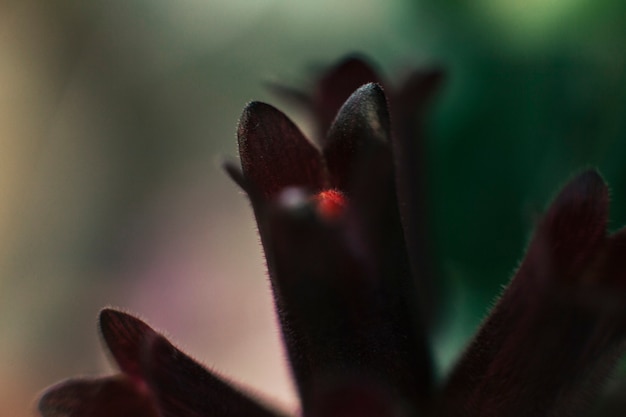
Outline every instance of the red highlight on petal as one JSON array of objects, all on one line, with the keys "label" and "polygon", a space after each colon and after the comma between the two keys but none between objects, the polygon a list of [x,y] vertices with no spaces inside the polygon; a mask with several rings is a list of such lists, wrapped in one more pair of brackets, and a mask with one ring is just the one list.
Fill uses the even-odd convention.
[{"label": "red highlight on petal", "polygon": [[316,209],[320,216],[327,219],[334,219],[340,216],[343,212],[347,204],[347,199],[341,191],[332,189],[322,191],[315,196],[314,199],[316,203]]}]

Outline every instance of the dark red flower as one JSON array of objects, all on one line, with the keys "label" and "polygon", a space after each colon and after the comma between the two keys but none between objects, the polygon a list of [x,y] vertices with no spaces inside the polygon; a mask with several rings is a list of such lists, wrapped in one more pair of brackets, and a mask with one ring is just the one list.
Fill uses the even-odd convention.
[{"label": "dark red flower", "polygon": [[421,68],[411,71],[399,85],[395,87],[385,80],[365,58],[355,55],[346,58],[320,74],[316,79],[311,94],[279,85],[272,85],[274,91],[291,102],[310,111],[315,122],[315,138],[320,145],[325,146],[328,132],[344,102],[360,87],[368,83],[378,84],[386,91],[389,100],[392,129],[388,145],[393,149],[396,191],[399,195],[398,202],[410,263],[414,275],[418,276],[419,302],[425,324],[429,327],[434,318],[437,295],[437,283],[440,274],[434,262],[433,234],[430,228],[428,177],[429,170],[425,150],[424,126],[426,110],[444,78],[443,70],[435,68]]},{"label": "dark red flower", "polygon": [[[254,102],[245,108],[238,131],[241,169],[229,163],[225,168],[250,197],[265,251],[277,310],[304,417],[483,416],[591,416],[591,405],[602,393],[603,385],[625,348],[626,332],[626,229],[607,236],[608,190],[597,171],[585,171],[563,188],[539,223],[519,269],[449,377],[440,384],[434,379],[426,325],[428,310],[422,303],[432,269],[426,262],[416,262],[418,222],[409,218],[423,213],[412,206],[421,199],[410,196],[412,188],[401,184],[412,172],[402,151],[411,148],[407,130],[392,132],[387,100],[380,84],[371,82],[359,87],[343,102],[331,124],[325,106],[335,107],[355,71],[368,83],[376,75],[361,61],[351,59],[327,74],[309,99],[321,130],[327,133],[315,143],[309,141],[285,115],[270,105]],[[277,414],[237,390],[199,365],[138,319],[121,312],[104,309],[99,320],[103,336],[122,374],[95,380],[70,380],[50,389],[41,399],[40,408],[45,417],[119,416],[210,417],[273,416]],[[393,119],[409,124],[409,115],[418,110],[432,92],[431,83],[412,90],[412,101],[396,92],[391,101]],[[614,395],[596,415],[615,415],[626,410]]]}]

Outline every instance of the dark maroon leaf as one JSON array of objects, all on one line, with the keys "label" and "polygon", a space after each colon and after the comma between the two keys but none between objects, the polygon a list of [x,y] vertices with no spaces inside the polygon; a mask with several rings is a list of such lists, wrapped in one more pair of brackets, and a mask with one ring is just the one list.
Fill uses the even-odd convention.
[{"label": "dark maroon leaf", "polygon": [[390,139],[390,121],[386,98],[382,88],[376,84],[367,84],[355,91],[343,105],[331,127],[323,150],[330,176],[332,185],[337,188],[350,193],[355,174],[359,172],[359,168],[367,164],[368,160],[387,146]]},{"label": "dark maroon leaf", "polygon": [[134,381],[127,377],[120,376],[100,379],[75,379],[62,382],[48,389],[39,402],[39,409],[43,417],[160,417],[161,415],[156,408],[151,394],[140,381]]},{"label": "dark maroon leaf", "polygon": [[159,335],[152,340],[143,359],[143,369],[147,382],[157,401],[162,417],[274,417],[278,415],[259,404],[209,372],[202,366],[169,343],[166,339]]},{"label": "dark maroon leaf", "polygon": [[539,225],[524,260],[515,276],[449,379],[443,395],[443,416],[549,416],[575,416],[587,407],[599,391],[606,376],[623,350],[624,334],[619,329],[615,318],[593,301],[594,286],[603,280],[604,266],[598,263],[604,259],[605,233],[608,205],[607,187],[596,172],[590,170],[580,175],[567,185],[555,200]]},{"label": "dark maroon leaf", "polygon": [[322,170],[323,166],[320,153],[303,135],[297,127],[281,112],[270,105],[258,102],[252,102],[245,108],[239,124],[238,133],[239,150],[243,172],[246,178],[252,183],[259,188],[265,198],[273,197],[284,188],[291,186],[300,186],[316,191],[322,188],[323,184]]}]

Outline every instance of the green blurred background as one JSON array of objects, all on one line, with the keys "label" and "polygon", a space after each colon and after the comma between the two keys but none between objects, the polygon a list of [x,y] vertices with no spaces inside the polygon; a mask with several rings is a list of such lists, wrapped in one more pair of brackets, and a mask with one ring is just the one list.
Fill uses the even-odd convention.
[{"label": "green blurred background", "polygon": [[437,338],[439,364],[444,369],[458,353],[518,264],[535,220],[560,186],[578,170],[597,165],[613,188],[612,229],[626,223],[626,2],[603,0],[478,0],[473,2],[422,0],[301,1],[273,0],[110,0],[106,1],[8,0],[0,4],[0,415],[25,416],[34,414],[34,397],[44,387],[66,376],[110,372],[100,346],[95,321],[99,308],[110,304],[139,314],[197,358],[291,410],[296,406],[275,321],[261,251],[247,201],[219,169],[220,157],[236,157],[235,128],[244,104],[252,99],[274,102],[305,127],[307,122],[263,88],[268,80],[298,87],[310,81],[311,69],[330,64],[351,51],[367,54],[391,81],[415,66],[436,65],[446,68],[448,79],[432,109],[427,146],[435,244],[449,293],[445,325]]}]

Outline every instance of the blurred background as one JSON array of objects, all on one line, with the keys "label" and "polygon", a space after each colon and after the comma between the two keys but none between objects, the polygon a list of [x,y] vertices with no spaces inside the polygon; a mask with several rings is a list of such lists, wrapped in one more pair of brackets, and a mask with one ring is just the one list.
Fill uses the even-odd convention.
[{"label": "blurred background", "polygon": [[437,1],[433,0],[288,1],[284,0],[92,0],[6,0],[0,3],[0,416],[33,416],[36,396],[44,387],[64,377],[112,372],[96,331],[96,316],[103,306],[117,306],[140,315],[195,357],[290,411],[297,407],[275,321],[261,250],[247,200],[218,168],[222,157],[236,158],[235,129],[243,106],[251,99],[270,101],[307,127],[305,121],[263,87],[269,81],[307,88],[313,68],[329,65],[347,53],[360,52],[370,57],[390,81],[397,80],[413,66],[444,66],[448,79],[432,108],[427,142],[433,239],[448,290],[447,319],[436,341],[438,360],[444,370],[457,355],[520,260],[535,220],[560,186],[577,171],[597,165],[613,188],[612,229],[626,223],[626,5],[616,0]]}]

